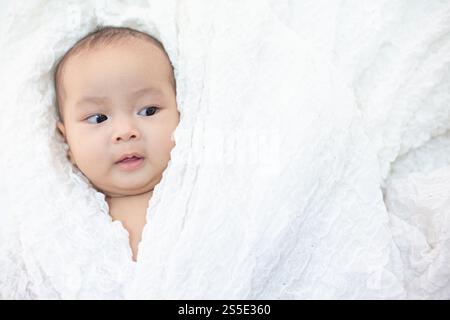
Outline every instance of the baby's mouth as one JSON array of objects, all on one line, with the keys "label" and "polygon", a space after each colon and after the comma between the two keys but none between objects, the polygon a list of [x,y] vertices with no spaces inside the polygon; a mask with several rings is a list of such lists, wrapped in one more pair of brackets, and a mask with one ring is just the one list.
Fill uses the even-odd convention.
[{"label": "baby's mouth", "polygon": [[139,157],[133,156],[134,157],[126,158],[116,163],[126,163],[133,162],[137,160],[141,159],[143,158]]},{"label": "baby's mouth", "polygon": [[133,156],[133,157],[126,158],[120,161],[116,162],[116,165],[117,163],[119,169],[125,171],[132,171],[142,167],[144,163],[145,159],[142,157]]},{"label": "baby's mouth", "polygon": [[115,162],[116,164],[130,161],[135,161],[139,159],[142,159],[143,157],[140,153],[136,152],[132,152],[134,153],[130,153],[122,155],[119,159]]}]

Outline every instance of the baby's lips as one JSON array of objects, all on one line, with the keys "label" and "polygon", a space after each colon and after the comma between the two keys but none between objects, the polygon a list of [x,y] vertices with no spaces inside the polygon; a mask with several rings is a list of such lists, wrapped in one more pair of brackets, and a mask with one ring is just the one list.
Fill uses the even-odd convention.
[{"label": "baby's lips", "polygon": [[134,152],[132,153],[130,153],[122,155],[119,159],[115,162],[116,164],[128,158],[143,158],[143,157],[140,153]]}]

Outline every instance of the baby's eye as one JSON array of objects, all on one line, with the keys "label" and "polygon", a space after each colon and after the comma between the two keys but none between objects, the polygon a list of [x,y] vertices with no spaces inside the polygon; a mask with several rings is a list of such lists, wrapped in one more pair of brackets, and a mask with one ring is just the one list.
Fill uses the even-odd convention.
[{"label": "baby's eye", "polygon": [[146,116],[150,116],[156,113],[159,109],[158,107],[152,106],[148,106],[144,108],[141,110],[145,110],[145,114]]},{"label": "baby's eye", "polygon": [[[101,114],[98,114],[94,115],[86,119],[90,123],[97,124],[102,122],[105,121],[107,117],[105,115]],[[89,119],[90,119],[93,118],[95,119],[94,122],[90,122]],[[100,119],[100,118],[105,120],[98,122],[99,121],[95,121]],[[98,118],[95,118],[96,117]]]}]

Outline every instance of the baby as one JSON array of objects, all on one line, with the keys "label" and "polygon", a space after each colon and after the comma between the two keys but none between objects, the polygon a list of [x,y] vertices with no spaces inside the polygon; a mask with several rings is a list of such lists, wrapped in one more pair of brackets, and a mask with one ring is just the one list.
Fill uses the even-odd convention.
[{"label": "baby", "polygon": [[137,261],[137,251],[143,228],[146,222],[146,211],[155,186],[159,183],[170,158],[170,151],[175,145],[172,134],[179,122],[179,114],[176,102],[176,87],[172,65],[161,43],[147,34],[129,28],[119,27],[102,27],[79,40],[62,58],[56,66],[54,80],[59,119],[57,127],[69,147],[68,158],[89,180],[98,191],[104,193],[112,219],[121,221],[128,231],[133,260]]}]

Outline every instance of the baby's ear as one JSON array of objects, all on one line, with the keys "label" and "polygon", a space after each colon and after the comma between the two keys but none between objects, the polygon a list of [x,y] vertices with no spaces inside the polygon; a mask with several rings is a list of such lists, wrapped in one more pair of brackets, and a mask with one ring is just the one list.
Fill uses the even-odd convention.
[{"label": "baby's ear", "polygon": [[76,163],[73,157],[73,155],[70,149],[68,151],[67,157],[70,162],[76,167],[77,167]]},{"label": "baby's ear", "polygon": [[64,138],[65,139],[66,139],[65,130],[64,124],[60,121],[58,119],[57,126],[58,130],[60,133]]},{"label": "baby's ear", "polygon": [[[64,138],[64,139],[66,142],[67,143],[65,132],[65,128],[63,123],[60,121],[58,121],[57,124],[57,128],[60,133]],[[75,162],[73,158],[72,151],[71,153],[70,147],[67,154],[67,156],[68,160],[74,165],[76,166]]]}]

